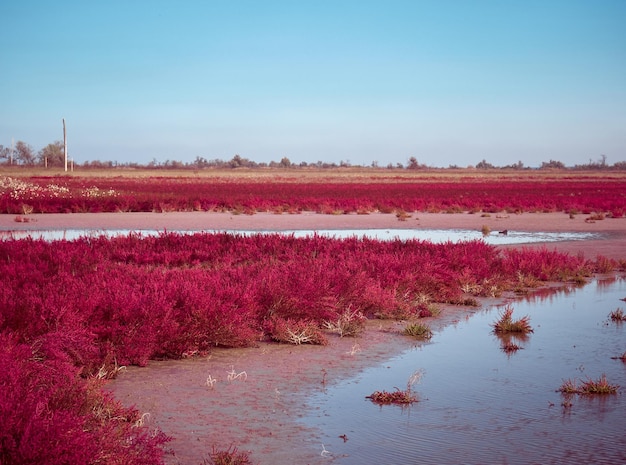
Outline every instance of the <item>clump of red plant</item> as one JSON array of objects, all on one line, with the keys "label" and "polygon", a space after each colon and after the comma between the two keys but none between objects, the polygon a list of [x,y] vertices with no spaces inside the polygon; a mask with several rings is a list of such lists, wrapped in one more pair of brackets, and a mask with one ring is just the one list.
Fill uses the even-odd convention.
[{"label": "clump of red plant", "polygon": [[619,308],[610,312],[609,317],[613,322],[620,323],[626,321],[626,315],[623,310],[623,309]]},{"label": "clump of red plant", "polygon": [[411,404],[419,401],[417,396],[413,391],[413,385],[419,383],[423,374],[423,370],[418,370],[412,374],[407,383],[407,386],[405,390],[401,390],[396,387],[394,391],[377,391],[365,397],[375,403],[382,405],[397,404]]},{"label": "clump of red plant", "polygon": [[418,401],[417,396],[406,390],[402,391],[398,388],[395,387],[396,391],[376,391],[370,395],[365,397],[375,403],[380,404],[408,404],[413,403]]},{"label": "clump of red plant", "polygon": [[610,384],[607,379],[605,374],[602,374],[601,377],[596,380],[589,378],[578,384],[577,380],[568,379],[564,381],[560,388],[556,391],[565,394],[594,395],[616,394],[620,386]]},{"label": "clump of red plant", "polygon": [[204,459],[204,465],[252,465],[248,452],[239,451],[237,447],[230,445],[226,450],[221,450],[214,446],[209,456],[209,460]]},{"label": "clump of red plant", "polygon": [[534,332],[530,324],[530,318],[526,316],[516,320],[512,319],[513,309],[511,305],[507,305],[497,321],[492,325],[495,333],[520,333],[524,334]]},{"label": "clump of red plant", "polygon": [[0,336],[0,369],[3,373],[0,385],[0,464],[69,464],[122,463],[132,465],[162,464],[163,452],[162,445],[170,439],[161,432],[142,426],[144,417],[136,409],[124,407],[101,389],[103,381],[96,378],[82,379],[77,368],[66,358],[51,347],[38,344],[31,346],[19,342],[13,337],[4,334]]},{"label": "clump of red plant", "polygon": [[521,346],[517,344],[512,341],[506,341],[502,343],[501,348],[505,353],[510,354],[516,352],[522,348]]}]

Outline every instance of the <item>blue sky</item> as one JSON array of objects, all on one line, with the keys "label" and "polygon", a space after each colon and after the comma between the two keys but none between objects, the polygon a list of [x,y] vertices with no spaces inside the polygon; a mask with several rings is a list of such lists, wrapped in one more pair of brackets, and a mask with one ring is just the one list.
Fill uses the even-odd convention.
[{"label": "blue sky", "polygon": [[261,163],[288,157],[292,162],[347,162],[364,165],[405,163],[410,156],[429,166],[473,165],[484,159],[498,167],[522,161],[526,166],[539,166],[543,161],[558,160],[568,165],[583,164],[606,155],[609,165],[626,158],[626,0],[561,0],[299,1],[23,1],[0,2],[0,60],[0,144],[10,147],[11,139],[28,142],[36,151],[62,137],[62,117],[67,121],[69,154],[77,161],[96,160],[147,163],[154,159],[192,162],[196,157],[229,160],[236,154]]}]

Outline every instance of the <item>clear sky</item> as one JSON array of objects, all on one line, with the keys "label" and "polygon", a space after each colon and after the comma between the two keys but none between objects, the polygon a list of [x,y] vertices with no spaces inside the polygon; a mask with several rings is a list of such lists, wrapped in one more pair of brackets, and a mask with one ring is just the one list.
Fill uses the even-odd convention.
[{"label": "clear sky", "polygon": [[67,1],[0,1],[0,144],[10,147],[11,139],[25,141],[37,151],[52,141],[62,140],[62,118],[67,119],[69,155],[77,161],[96,160],[147,163],[154,159],[192,162],[196,157],[229,160],[236,154],[261,163],[288,157],[292,162],[347,162],[366,165],[406,163],[410,156],[429,166],[474,165],[484,159],[498,167],[522,161],[525,166],[539,166],[543,161],[558,160],[569,166],[595,161],[605,154],[609,164],[626,160],[626,0],[430,0],[174,1]]}]

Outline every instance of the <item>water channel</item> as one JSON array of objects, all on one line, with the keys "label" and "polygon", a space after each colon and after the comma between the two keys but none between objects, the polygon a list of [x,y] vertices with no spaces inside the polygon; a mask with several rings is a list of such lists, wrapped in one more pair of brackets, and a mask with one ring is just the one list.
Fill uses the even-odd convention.
[{"label": "water channel", "polygon": [[[552,242],[578,240],[587,240],[599,237],[598,233],[572,232],[534,232],[522,231],[500,232],[496,231],[483,236],[482,231],[457,229],[350,229],[339,230],[335,229],[329,230],[319,230],[220,230],[167,230],[171,233],[191,234],[200,232],[211,233],[225,233],[249,235],[254,234],[270,234],[277,233],[299,237],[311,236],[315,234],[327,237],[342,238],[354,237],[384,240],[392,240],[397,239],[404,240],[413,239],[426,240],[438,243],[450,241],[454,242],[481,239],[491,245],[518,244],[541,242]],[[139,234],[143,236],[152,236],[161,234],[165,231],[142,229],[135,230],[127,229],[88,230],[84,229],[60,229],[58,230],[10,230],[0,231],[0,239],[18,239],[27,238],[51,240],[73,240],[84,236],[95,237],[101,236],[112,237],[133,234]]]},{"label": "water channel", "polygon": [[[616,358],[626,351],[626,325],[610,321],[608,314],[618,308],[626,309],[626,277],[595,279],[584,287],[571,288],[513,303],[514,317],[529,316],[535,332],[517,343],[523,348],[509,356],[501,350],[501,342],[492,332],[492,324],[498,316],[498,309],[485,310],[434,335],[430,343],[420,345],[315,395],[309,402],[310,413],[303,421],[322,430],[324,448],[337,464],[383,463],[388,464],[546,464],[550,463],[603,464],[626,463],[626,363]],[[421,401],[405,408],[395,405],[379,406],[364,398],[375,390],[405,389],[409,378],[416,370],[422,373],[420,383],[412,386]],[[598,379],[604,373],[611,384],[621,385],[616,395],[563,397],[557,390],[566,379],[579,380]]]}]

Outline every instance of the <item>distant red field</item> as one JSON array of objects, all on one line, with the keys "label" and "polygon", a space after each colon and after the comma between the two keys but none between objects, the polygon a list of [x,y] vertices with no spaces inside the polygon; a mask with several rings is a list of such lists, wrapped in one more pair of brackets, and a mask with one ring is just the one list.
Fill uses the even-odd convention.
[{"label": "distant red field", "polygon": [[503,173],[478,176],[475,172],[410,175],[393,175],[360,171],[352,173],[274,173],[246,171],[183,176],[168,174],[164,176],[145,175],[103,176],[76,175],[68,176],[0,176],[0,213],[21,214],[26,209],[35,213],[187,211],[231,211],[240,213],[271,212],[276,213],[310,211],[328,214],[408,211],[413,212],[549,212],[602,213],[614,217],[623,217],[626,211],[626,174],[614,171],[603,176],[564,172],[555,174],[529,174]]}]

